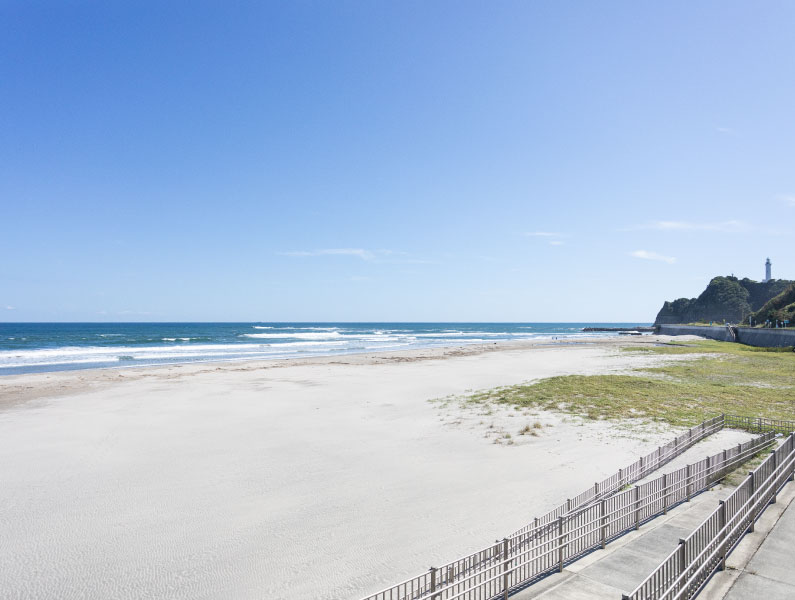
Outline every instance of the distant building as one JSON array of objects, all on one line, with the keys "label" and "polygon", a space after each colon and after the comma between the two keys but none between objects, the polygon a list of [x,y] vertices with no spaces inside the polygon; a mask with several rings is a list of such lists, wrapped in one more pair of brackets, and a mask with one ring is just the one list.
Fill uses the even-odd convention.
[{"label": "distant building", "polygon": [[772,279],[771,272],[771,268],[772,264],[769,258],[767,258],[765,265],[765,278],[762,282],[767,282],[771,280]]}]

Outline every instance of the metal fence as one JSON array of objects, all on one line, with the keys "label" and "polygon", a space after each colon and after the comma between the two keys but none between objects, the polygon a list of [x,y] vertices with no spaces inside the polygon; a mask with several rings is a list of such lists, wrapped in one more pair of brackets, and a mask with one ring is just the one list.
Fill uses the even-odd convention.
[{"label": "metal fence", "polygon": [[772,444],[775,433],[769,430],[752,440],[628,490],[620,491],[625,486],[642,478],[680,454],[705,437],[723,428],[726,421],[722,415],[706,421],[592,487],[503,540],[464,557],[368,596],[362,600],[485,600],[501,596],[507,598],[509,593],[554,570],[562,570],[565,563],[623,534],[709,486],[749,458]]},{"label": "metal fence", "polygon": [[[624,600],[684,600],[692,598],[699,592],[716,570],[725,568],[726,557],[734,548],[746,532],[753,531],[756,520],[769,503],[775,502],[777,493],[787,482],[795,480],[795,434],[791,433],[785,441],[744,480],[692,534],[681,540],[679,544],[659,566],[630,594],[622,596]],[[732,417],[768,430],[764,435],[772,435],[783,426],[791,432],[795,429],[795,423],[791,422]]]}]

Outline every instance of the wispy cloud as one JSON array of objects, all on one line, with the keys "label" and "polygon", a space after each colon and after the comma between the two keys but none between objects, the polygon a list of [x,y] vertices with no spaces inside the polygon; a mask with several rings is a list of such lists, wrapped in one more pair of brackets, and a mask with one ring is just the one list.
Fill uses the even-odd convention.
[{"label": "wispy cloud", "polygon": [[718,126],[720,127],[716,127],[716,131],[721,134],[733,136],[736,135],[736,131],[733,129],[728,127]]},{"label": "wispy cloud", "polygon": [[405,252],[386,249],[377,249],[373,250],[358,248],[332,248],[330,249],[287,251],[277,252],[278,255],[292,257],[344,256],[357,258],[368,262],[402,264],[435,264],[435,261],[414,257]]},{"label": "wispy cloud", "polygon": [[745,231],[751,228],[747,223],[737,220],[730,220],[719,222],[703,222],[681,221],[658,221],[630,228],[629,230],[652,230],[678,232],[697,231],[707,231],[729,233],[735,233]]},{"label": "wispy cloud", "polygon": [[561,238],[565,238],[568,235],[557,232],[537,231],[534,232],[527,232],[523,235],[530,237],[544,239],[548,240],[549,245],[556,246],[565,245]]},{"label": "wispy cloud", "polygon": [[662,255],[658,253],[645,250],[637,250],[630,253],[630,256],[641,259],[646,260],[665,262],[665,263],[672,264],[676,262],[676,258],[668,256]]},{"label": "wispy cloud", "polygon": [[5,310],[16,310],[16,308],[12,306],[8,305],[6,307],[5,305]]},{"label": "wispy cloud", "polygon": [[529,232],[525,233],[526,236],[531,237],[540,237],[544,238],[555,237],[561,237],[563,234],[553,232],[537,231],[535,232]]},{"label": "wispy cloud", "polygon": [[285,256],[301,257],[322,256],[338,255],[339,256],[351,256],[359,258],[363,260],[373,260],[375,257],[375,253],[369,250],[358,248],[334,248],[332,249],[325,249],[310,251],[293,251],[279,252],[278,254]]},{"label": "wispy cloud", "polygon": [[795,208],[795,194],[777,194],[777,199],[787,205]]}]

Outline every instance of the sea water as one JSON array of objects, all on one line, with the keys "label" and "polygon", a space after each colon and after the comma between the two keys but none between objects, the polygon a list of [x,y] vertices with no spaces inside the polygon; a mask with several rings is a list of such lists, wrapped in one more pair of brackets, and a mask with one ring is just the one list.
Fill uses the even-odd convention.
[{"label": "sea water", "polygon": [[279,359],[399,350],[514,340],[539,340],[595,338],[613,334],[581,331],[586,327],[631,327],[649,325],[636,323],[264,323],[0,323],[0,375],[78,369],[140,366],[197,362],[262,359]]}]

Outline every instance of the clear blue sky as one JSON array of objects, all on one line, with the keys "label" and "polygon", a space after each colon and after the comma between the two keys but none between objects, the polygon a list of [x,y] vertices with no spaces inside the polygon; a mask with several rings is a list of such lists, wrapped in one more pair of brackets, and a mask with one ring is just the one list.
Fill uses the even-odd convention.
[{"label": "clear blue sky", "polygon": [[506,321],[652,320],[664,299],[698,295],[712,275],[732,273],[762,279],[764,258],[771,256],[775,276],[795,278],[795,53],[793,45],[794,2],[300,2],[41,2],[0,0],[0,320],[473,320]]}]

